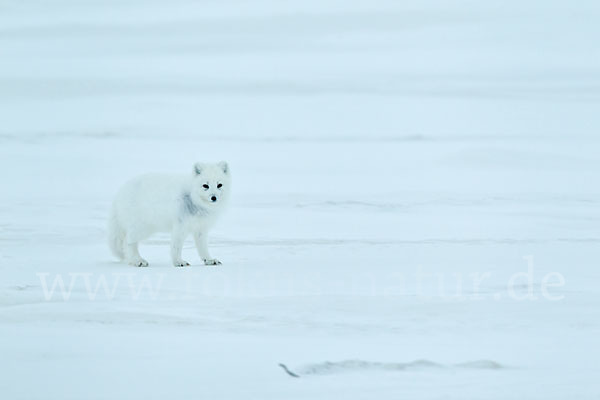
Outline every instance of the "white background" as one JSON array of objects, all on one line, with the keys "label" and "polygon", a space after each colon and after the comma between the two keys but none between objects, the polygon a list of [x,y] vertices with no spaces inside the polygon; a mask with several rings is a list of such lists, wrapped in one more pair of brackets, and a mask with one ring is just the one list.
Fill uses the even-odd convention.
[{"label": "white background", "polygon": [[[600,100],[599,11],[598,1],[373,1],[2,0],[0,8],[0,397],[8,399],[200,399],[204,398],[489,399],[597,399],[599,394],[600,272],[599,104]],[[114,192],[129,178],[146,171],[190,172],[194,161],[229,161],[234,181],[231,209],[212,235],[211,251],[224,264],[218,268],[202,267],[190,240],[183,250],[191,268],[172,268],[168,255],[168,235],[157,235],[140,247],[151,267],[139,270],[114,261],[105,242],[106,218]],[[303,377],[294,380],[276,365],[281,361]],[[64,281],[66,300],[56,285]]]}]

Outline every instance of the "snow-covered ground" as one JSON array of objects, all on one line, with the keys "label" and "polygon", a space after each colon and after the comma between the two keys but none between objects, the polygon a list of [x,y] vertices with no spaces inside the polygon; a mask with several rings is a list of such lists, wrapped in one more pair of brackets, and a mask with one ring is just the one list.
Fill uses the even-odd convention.
[{"label": "snow-covered ground", "polygon": [[[490,2],[431,0],[307,1],[2,0],[0,12],[0,398],[5,399],[332,399],[598,399],[600,395],[600,265],[600,116],[600,7],[597,1],[514,1]],[[217,268],[201,266],[190,240],[183,251],[190,268],[172,268],[168,254],[168,235],[158,235],[140,247],[151,267],[140,269],[116,263],[105,244],[106,218],[112,197],[124,180],[146,171],[189,171],[195,160],[229,160],[235,182],[231,209],[213,234],[212,253],[225,264]],[[290,377],[278,364],[301,376]]]}]

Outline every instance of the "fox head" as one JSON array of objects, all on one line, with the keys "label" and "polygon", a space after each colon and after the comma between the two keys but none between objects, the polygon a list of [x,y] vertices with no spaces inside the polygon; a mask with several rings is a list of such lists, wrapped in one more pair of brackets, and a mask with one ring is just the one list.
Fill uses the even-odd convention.
[{"label": "fox head", "polygon": [[215,207],[224,204],[228,199],[230,190],[231,176],[229,167],[225,160],[217,163],[198,163],[194,164],[193,173],[193,182],[191,190],[191,195],[193,200],[206,207]]}]

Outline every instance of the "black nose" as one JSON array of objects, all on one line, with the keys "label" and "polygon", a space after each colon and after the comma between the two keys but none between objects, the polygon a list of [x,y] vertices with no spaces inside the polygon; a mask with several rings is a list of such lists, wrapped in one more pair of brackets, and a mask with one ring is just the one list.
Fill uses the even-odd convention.
[{"label": "black nose", "polygon": [[211,196],[210,200],[213,202],[216,202],[217,201],[217,197],[215,196]]}]

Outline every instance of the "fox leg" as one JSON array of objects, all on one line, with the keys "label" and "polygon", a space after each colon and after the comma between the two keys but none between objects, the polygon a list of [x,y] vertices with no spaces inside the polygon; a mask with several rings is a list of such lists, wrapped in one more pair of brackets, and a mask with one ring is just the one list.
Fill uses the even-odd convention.
[{"label": "fox leg", "polygon": [[173,229],[172,233],[171,244],[171,255],[172,261],[174,266],[178,267],[189,266],[190,264],[181,258],[184,240],[187,235],[187,233],[183,227],[177,224]]},{"label": "fox leg", "polygon": [[140,256],[138,249],[138,242],[131,242],[127,241],[124,244],[124,251],[127,262],[131,265],[139,267],[145,267],[149,265],[147,261]]},{"label": "fox leg", "polygon": [[194,235],[194,239],[197,250],[199,255],[205,264],[206,265],[220,265],[221,263],[219,260],[211,258],[208,248],[208,241],[207,234],[202,232],[195,232]]}]

